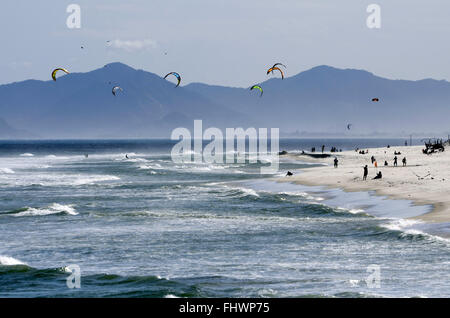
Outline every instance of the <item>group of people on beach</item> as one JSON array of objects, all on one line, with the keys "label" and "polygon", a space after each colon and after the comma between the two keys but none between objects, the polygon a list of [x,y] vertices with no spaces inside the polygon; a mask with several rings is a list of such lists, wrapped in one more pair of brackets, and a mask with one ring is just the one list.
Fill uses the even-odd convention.
[{"label": "group of people on beach", "polygon": [[[382,179],[382,172],[378,170],[378,164],[376,159],[372,154],[371,159],[371,164],[377,169],[377,173],[374,178],[371,179],[375,180],[378,179]],[[398,166],[398,159],[397,155],[401,155],[401,152],[394,151],[393,165],[394,167]],[[363,181],[367,180],[368,172],[368,165],[363,166]],[[359,151],[359,154],[368,154],[370,150],[360,150],[357,148],[354,150],[357,152]],[[334,156],[334,168],[338,168],[339,162],[338,158]],[[404,168],[407,164],[407,160],[405,156],[402,160],[402,164]],[[292,176],[293,174],[292,172],[288,171],[286,175],[287,176]],[[337,148],[333,147],[332,148],[333,152],[338,152]],[[385,160],[384,165],[384,166],[388,166],[389,165],[387,160]],[[325,149],[325,145],[322,145],[322,151],[323,153]],[[311,152],[315,152],[315,147],[313,147]],[[388,144],[387,148],[389,149],[390,147]],[[341,151],[343,150],[338,150]]]},{"label": "group of people on beach", "polygon": [[[363,168],[364,172],[363,173],[363,181],[367,180],[368,172],[368,165],[365,165]],[[373,179],[381,179],[382,177],[382,172],[380,171],[378,171],[376,175]]]},{"label": "group of people on beach", "polygon": [[364,155],[364,154],[368,154],[369,152],[368,148],[367,150],[362,149],[361,151],[360,148],[357,148],[356,147],[355,152],[359,152],[357,153]]},{"label": "group of people on beach", "polygon": [[[338,149],[338,148],[333,146],[332,148],[331,146],[330,152],[342,152],[342,149]],[[325,149],[325,145],[322,145],[321,150],[322,153],[324,153]],[[311,150],[312,154],[313,153],[316,151],[316,147],[312,147]]]},{"label": "group of people on beach", "polygon": [[[401,152],[394,151],[394,154],[395,156],[393,160],[393,165],[394,167],[398,166],[398,159],[397,155],[401,154]],[[368,165],[365,165],[363,168],[363,179],[364,181],[367,180],[368,170]],[[374,168],[378,168],[378,165],[375,157],[373,156],[371,156],[371,163],[376,167]],[[376,176],[372,179],[381,179],[382,177],[382,172],[380,171],[378,171]],[[407,161],[406,157],[405,156],[402,160],[402,163],[403,167],[406,167]],[[384,166],[388,166],[389,165],[387,160],[385,160],[384,165]],[[390,148],[390,146],[387,147]]]},{"label": "group of people on beach", "polygon": [[[372,154],[371,159],[371,163],[377,170],[377,174],[376,175],[373,179],[373,180],[378,179],[382,179],[382,172],[378,170],[378,164],[376,159]],[[401,155],[401,152],[394,151],[393,165],[394,167],[398,166],[398,159],[397,155]],[[363,166],[363,181],[367,180],[368,172],[368,165]],[[360,150],[357,148],[354,150],[360,154],[366,154],[370,151]],[[334,168],[338,168],[338,163],[339,161],[336,156],[334,159]],[[404,168],[407,164],[407,160],[405,156],[402,160],[402,164]],[[389,165],[387,160],[385,160],[384,165],[384,166],[388,166]],[[389,144],[386,148],[390,148]]]}]

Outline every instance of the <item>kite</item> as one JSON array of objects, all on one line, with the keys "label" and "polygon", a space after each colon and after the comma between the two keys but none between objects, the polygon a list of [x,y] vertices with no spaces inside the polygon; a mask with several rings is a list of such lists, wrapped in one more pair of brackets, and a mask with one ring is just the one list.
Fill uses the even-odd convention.
[{"label": "kite", "polygon": [[253,85],[250,89],[251,90],[255,89],[259,89],[261,93],[260,96],[260,98],[263,94],[263,90],[261,86],[257,85]]},{"label": "kite", "polygon": [[348,130],[350,130],[350,128],[352,125],[353,124],[348,124],[347,127]]},{"label": "kite", "polygon": [[123,92],[123,89],[122,88],[118,86],[114,86],[112,89],[112,93],[115,97],[116,95],[116,91],[119,90]]},{"label": "kite", "polygon": [[284,64],[280,63],[276,63],[272,66],[271,70],[272,69],[271,73],[272,71],[272,75],[273,73],[273,68],[277,67],[279,65],[283,66],[285,69],[286,67]]},{"label": "kite", "polygon": [[379,98],[372,98],[372,102],[379,102]]},{"label": "kite", "polygon": [[174,72],[172,72],[168,73],[168,74],[164,76],[164,80],[165,79],[170,75],[174,75],[177,78],[178,82],[176,86],[174,87],[178,87],[181,81],[181,77],[178,73]]},{"label": "kite", "polygon": [[287,67],[281,63],[276,63],[271,67],[273,68],[278,66],[279,65],[283,66],[285,68]]},{"label": "kite", "polygon": [[62,68],[58,68],[53,70],[51,75],[52,75],[53,80],[56,81],[56,75],[57,71],[62,71],[66,73],[67,74],[69,74],[69,71],[65,70],[67,69]]},{"label": "kite", "polygon": [[278,70],[281,74],[283,80],[284,78],[284,74],[282,70],[280,68],[276,67],[272,67],[267,71],[267,75],[271,72],[273,73],[274,70]]}]

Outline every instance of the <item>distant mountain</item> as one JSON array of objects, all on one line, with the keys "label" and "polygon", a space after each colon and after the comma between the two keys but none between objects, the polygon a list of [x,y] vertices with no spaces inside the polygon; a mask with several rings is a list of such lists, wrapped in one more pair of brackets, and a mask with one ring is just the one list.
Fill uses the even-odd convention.
[{"label": "distant mountain", "polygon": [[[170,137],[171,130],[179,126],[191,128],[195,119],[203,119],[205,128],[209,126],[224,127],[277,127],[286,134],[305,135],[361,136],[374,134],[382,136],[423,132],[446,132],[450,130],[448,119],[450,115],[450,82],[427,79],[419,81],[391,80],[376,76],[366,71],[319,66],[285,79],[272,78],[260,84],[264,90],[263,96],[259,98],[259,93],[248,89],[217,86],[195,83],[175,88],[175,84],[149,72],[134,69],[121,63],[112,63],[93,71],[85,73],[72,73],[58,78],[56,82],[29,80],[0,86],[0,117],[17,129],[25,129],[44,138],[131,138]],[[111,90],[114,85],[120,85],[124,90],[113,97]],[[353,124],[351,131],[346,129],[348,122]],[[376,96],[381,100],[377,103],[370,100]]]},{"label": "distant mountain", "polygon": [[12,127],[4,120],[0,117],[0,139],[17,139],[30,138],[34,138],[38,137],[28,132],[23,130],[19,130]]},{"label": "distant mountain", "polygon": [[[261,126],[280,127],[280,131],[291,132],[300,131],[318,134],[362,135],[376,134],[380,135],[417,133],[422,132],[443,132],[450,131],[450,82],[427,79],[418,81],[390,80],[376,76],[366,71],[350,69],[339,69],[327,66],[319,66],[283,80],[272,78],[260,84],[264,90],[263,98],[257,98],[258,92],[251,92],[247,89],[212,86],[198,83],[188,84],[185,88],[250,116]],[[348,123],[353,123],[352,129],[348,132],[346,128]],[[381,100],[375,103],[370,100],[376,96]]]},{"label": "distant mountain", "polygon": [[[24,127],[46,138],[123,138],[170,137],[171,130],[179,126],[191,128],[194,119],[203,119],[205,125],[215,125],[221,127],[231,126],[235,123],[244,123],[246,116],[238,112],[227,108],[197,93],[181,87],[175,88],[175,84],[163,79],[155,74],[132,68],[120,63],[113,63],[87,73],[72,73],[58,78],[56,82],[31,80],[0,86],[0,114],[16,127]],[[113,96],[111,88],[117,84],[124,89],[117,92],[117,96]]]}]

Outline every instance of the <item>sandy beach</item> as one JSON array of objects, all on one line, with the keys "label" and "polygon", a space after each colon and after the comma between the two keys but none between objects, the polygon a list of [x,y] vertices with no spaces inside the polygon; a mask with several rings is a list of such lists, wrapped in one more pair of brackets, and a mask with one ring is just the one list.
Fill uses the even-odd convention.
[{"label": "sandy beach", "polygon": [[[332,157],[318,159],[299,154],[287,154],[292,158],[313,163],[326,163],[327,165],[305,169],[301,172],[289,177],[279,178],[279,182],[291,182],[305,185],[324,186],[331,188],[341,188],[346,191],[373,191],[378,195],[386,196],[391,199],[404,199],[411,200],[418,205],[433,205],[433,211],[414,218],[427,222],[450,222],[450,155],[448,151],[427,155],[422,153],[423,146],[401,146],[399,147],[370,148],[368,154],[360,154],[355,151],[347,151],[332,154]],[[394,168],[394,151],[402,153],[398,157],[398,166]],[[366,181],[363,180],[363,169],[364,165],[368,165],[368,176]],[[382,172],[382,179],[373,180],[378,170]],[[377,160],[378,169],[371,162],[372,155]],[[334,156],[338,158],[338,168],[333,167]],[[403,168],[402,160],[405,156],[408,164]],[[388,166],[384,166],[385,161],[389,162]]]}]

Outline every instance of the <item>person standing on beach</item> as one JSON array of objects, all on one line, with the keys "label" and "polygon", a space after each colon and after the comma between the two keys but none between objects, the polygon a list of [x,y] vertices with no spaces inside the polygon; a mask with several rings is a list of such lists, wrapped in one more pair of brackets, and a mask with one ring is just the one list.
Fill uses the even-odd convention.
[{"label": "person standing on beach", "polygon": [[405,156],[402,160],[403,166],[404,168],[406,165],[406,158]]},{"label": "person standing on beach", "polygon": [[337,157],[335,157],[334,162],[334,168],[337,168],[338,166],[338,161]]},{"label": "person standing on beach", "polygon": [[397,166],[397,156],[395,156],[394,159],[394,166]]},{"label": "person standing on beach", "polygon": [[364,169],[363,180],[365,181],[367,179],[368,171],[368,166],[366,165],[365,164]]}]

